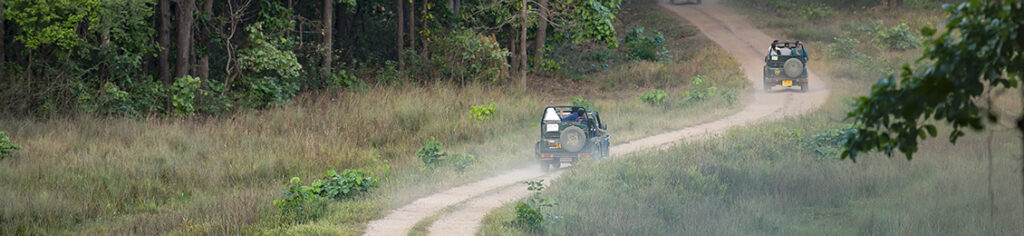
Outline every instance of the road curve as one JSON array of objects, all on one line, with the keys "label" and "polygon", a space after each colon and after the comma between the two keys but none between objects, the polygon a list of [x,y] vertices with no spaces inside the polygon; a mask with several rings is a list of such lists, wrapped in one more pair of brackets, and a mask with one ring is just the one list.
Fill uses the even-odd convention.
[{"label": "road curve", "polygon": [[[688,20],[702,31],[704,35],[718,44],[736,58],[754,88],[753,98],[743,110],[725,118],[683,129],[647,137],[611,147],[612,158],[640,150],[667,146],[722,132],[731,127],[749,125],[755,123],[775,120],[788,116],[803,114],[816,109],[822,105],[830,94],[826,82],[813,73],[809,74],[810,88],[805,94],[793,89],[776,88],[774,92],[764,92],[761,82],[764,50],[773,39],[755,28],[741,15],[719,4],[717,0],[705,0],[703,5],[676,5],[660,2],[661,6]],[[536,168],[522,168],[450,189],[422,198],[389,213],[385,217],[369,223],[364,235],[407,235],[417,222],[441,212],[444,208],[454,207],[452,211],[444,214],[429,227],[430,235],[474,235],[480,228],[482,218],[489,212],[505,203],[522,199],[530,194],[520,183],[527,180],[544,179],[551,180],[559,177],[563,171],[543,172]]]}]

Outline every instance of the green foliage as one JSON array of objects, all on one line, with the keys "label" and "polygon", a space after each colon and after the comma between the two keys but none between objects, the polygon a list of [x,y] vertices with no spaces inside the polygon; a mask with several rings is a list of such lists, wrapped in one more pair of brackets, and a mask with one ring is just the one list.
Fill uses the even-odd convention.
[{"label": "green foliage", "polygon": [[836,14],[832,7],[825,5],[821,5],[819,6],[814,6],[804,7],[799,10],[799,15],[803,17],[806,20],[815,20],[828,19],[836,16]]},{"label": "green foliage", "polygon": [[596,107],[595,107],[593,102],[590,102],[585,100],[581,97],[575,97],[571,100],[571,104],[574,106],[579,106],[583,107],[588,110],[592,110],[596,111]]},{"label": "green foliage", "polygon": [[442,151],[443,147],[443,143],[439,142],[432,136],[424,143],[426,144],[417,151],[417,159],[423,163],[425,167],[429,169],[433,169],[437,167],[441,162],[443,157],[448,154]]},{"label": "green foliage", "polygon": [[538,181],[528,181],[524,183],[528,185],[528,190],[533,192],[530,197],[526,198],[523,202],[519,202],[515,207],[515,211],[516,217],[513,224],[521,228],[530,232],[539,232],[542,228],[545,217],[542,213],[542,208],[554,207],[557,203],[553,199],[541,197],[541,193],[544,189],[543,180]]},{"label": "green foliage", "polygon": [[657,61],[665,59],[668,57],[668,49],[664,46],[665,40],[664,35],[660,32],[655,30],[653,31],[654,35],[650,36],[644,33],[644,28],[640,27],[631,29],[622,40],[623,44],[630,50],[630,58],[634,60],[642,60]]},{"label": "green foliage", "polygon": [[241,81],[246,90],[243,97],[246,103],[259,108],[288,103],[299,89],[299,85],[295,81],[299,76],[302,70],[294,52],[286,48],[290,45],[288,37],[274,34],[281,27],[291,28],[288,22],[270,21],[274,24],[266,24],[273,27],[264,28],[264,22],[257,22],[245,28],[249,35],[248,39],[250,46],[240,51],[239,62],[242,68],[248,71]]},{"label": "green foliage", "polygon": [[813,150],[816,155],[820,158],[824,158],[828,159],[840,157],[843,151],[843,137],[855,131],[854,125],[845,125],[845,126],[833,129],[822,131],[811,136],[803,142],[803,147]]},{"label": "green foliage", "polygon": [[705,77],[702,75],[697,75],[692,77],[691,85],[690,91],[681,92],[680,96],[684,103],[685,104],[690,104],[707,100],[719,93],[717,87],[713,86],[708,86],[705,81]]},{"label": "green foliage", "polygon": [[197,91],[199,91],[200,82],[200,78],[190,76],[186,76],[177,79],[171,87],[171,102],[174,114],[180,117],[189,116],[194,114],[196,110],[195,101],[194,101]]},{"label": "green foliage", "polygon": [[912,33],[909,27],[905,22],[884,30],[879,30],[874,36],[873,41],[880,43],[889,49],[894,49],[901,50],[917,48],[921,46],[921,42],[919,38]]},{"label": "green foliage", "polygon": [[345,70],[340,70],[335,73],[329,76],[328,75],[326,87],[336,89],[345,87],[349,88],[354,87],[361,86],[365,83],[356,77]]},{"label": "green foliage", "polygon": [[588,41],[594,41],[601,42],[609,47],[614,48],[618,46],[615,29],[613,23],[620,8],[621,0],[569,0],[565,3],[570,6],[571,10],[568,10],[564,20],[569,24],[568,31],[573,43],[580,43]]},{"label": "green foliage", "polygon": [[127,114],[134,113],[134,109],[128,93],[120,89],[111,82],[106,82],[103,87],[103,95],[100,103],[101,105],[101,112],[104,114]]},{"label": "green foliage", "polygon": [[4,16],[11,21],[21,30],[15,35],[15,39],[23,43],[28,50],[33,50],[46,45],[55,45],[66,51],[72,50],[84,43],[82,38],[78,36],[77,31],[83,30],[82,25],[92,29],[90,24],[97,23],[97,10],[101,4],[101,0],[59,1],[35,0],[7,0]]},{"label": "green foliage", "polygon": [[836,41],[828,46],[828,55],[833,58],[850,58],[856,55],[861,53],[857,51],[857,47],[860,43],[860,41],[847,35],[842,35],[844,36],[835,37],[833,41]]},{"label": "green foliage", "polygon": [[19,150],[23,147],[12,142],[4,131],[0,131],[0,160],[11,156],[13,150]]},{"label": "green foliage", "polygon": [[439,68],[442,74],[452,80],[463,82],[470,81],[497,82],[508,73],[509,66],[505,59],[511,54],[508,50],[501,48],[494,36],[481,34],[471,29],[460,28],[452,30],[446,37],[441,37],[437,43],[432,47],[432,54],[431,63],[434,68]]},{"label": "green foliage", "polygon": [[927,47],[919,62],[926,61],[925,68],[915,73],[909,65],[904,65],[901,82],[890,76],[880,79],[871,89],[869,96],[858,98],[848,116],[856,122],[859,128],[845,136],[843,158],[856,158],[859,152],[873,150],[882,152],[889,156],[898,150],[910,160],[918,149],[918,140],[937,136],[937,128],[933,125],[924,123],[931,119],[942,121],[953,125],[948,139],[952,144],[965,134],[964,129],[980,130],[985,127],[984,120],[997,121],[998,117],[978,106],[977,100],[986,90],[1017,87],[1024,68],[1024,57],[1020,56],[1024,49],[1020,34],[1024,30],[1018,22],[1024,21],[1024,5],[1012,2],[988,2],[973,1],[956,6],[948,5],[944,9],[951,14],[945,21],[945,29],[942,34],[935,36],[937,30],[929,28],[922,29],[923,36],[932,38],[926,41]]},{"label": "green foliage", "polygon": [[470,114],[469,119],[474,120],[482,121],[483,120],[490,119],[494,114],[496,110],[496,104],[492,103],[488,105],[477,105],[472,107]]},{"label": "green foliage", "polygon": [[448,155],[446,161],[450,163],[454,167],[456,171],[461,172],[465,171],[468,167],[477,161],[476,155],[461,153],[459,154],[452,154]]},{"label": "green foliage", "polygon": [[637,98],[648,105],[657,106],[665,105],[665,101],[669,95],[665,91],[657,89],[655,89],[648,92],[643,93],[642,95]]},{"label": "green foliage", "polygon": [[346,169],[340,174],[333,170],[326,171],[322,181],[320,196],[331,199],[338,200],[348,199],[361,193],[367,192],[379,184],[379,180],[374,177],[373,173],[361,170]]},{"label": "green foliage", "polygon": [[294,177],[289,180],[282,182],[286,187],[282,194],[286,199],[274,200],[273,204],[284,214],[292,216],[298,216],[301,218],[312,218],[316,215],[310,216],[308,213],[316,212],[315,209],[310,209],[315,201],[321,200],[321,195],[323,182],[319,180],[315,180],[309,185],[303,185],[303,181],[298,177]]}]

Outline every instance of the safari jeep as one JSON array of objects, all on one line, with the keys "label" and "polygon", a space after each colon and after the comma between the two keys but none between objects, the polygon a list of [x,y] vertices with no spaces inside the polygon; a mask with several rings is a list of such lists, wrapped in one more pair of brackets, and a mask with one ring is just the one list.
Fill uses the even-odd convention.
[{"label": "safari jeep", "polygon": [[800,90],[805,93],[808,89],[808,73],[806,67],[808,57],[803,45],[800,41],[792,42],[781,42],[777,41],[772,42],[771,47],[768,53],[765,57],[764,76],[763,83],[765,91],[771,91],[772,87],[777,85],[787,87],[800,86]]},{"label": "safari jeep", "polygon": [[551,168],[558,169],[562,163],[569,163],[574,164],[582,158],[603,158],[609,156],[609,136],[606,131],[608,126],[602,122],[598,112],[589,110],[580,106],[548,106],[544,110],[540,126],[540,140],[536,143],[535,152],[543,170],[547,171]]}]

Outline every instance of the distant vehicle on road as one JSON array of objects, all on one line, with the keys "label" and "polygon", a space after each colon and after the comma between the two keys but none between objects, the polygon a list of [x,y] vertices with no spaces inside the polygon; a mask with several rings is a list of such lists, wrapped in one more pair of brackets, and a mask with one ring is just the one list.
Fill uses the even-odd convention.
[{"label": "distant vehicle on road", "polygon": [[542,169],[546,171],[551,168],[558,169],[564,161],[575,165],[582,157],[603,158],[609,155],[609,136],[607,132],[607,125],[603,123],[598,112],[587,109],[581,106],[549,106],[544,109],[540,126],[540,140],[536,142],[535,151],[536,157],[540,162]]},{"label": "distant vehicle on road", "polygon": [[772,87],[778,85],[786,87],[800,86],[800,90],[805,93],[808,89],[808,74],[806,66],[808,60],[808,56],[803,44],[799,41],[791,42],[787,41],[783,42],[776,40],[772,42],[768,55],[765,56],[764,77],[763,82],[765,91],[771,91]]}]

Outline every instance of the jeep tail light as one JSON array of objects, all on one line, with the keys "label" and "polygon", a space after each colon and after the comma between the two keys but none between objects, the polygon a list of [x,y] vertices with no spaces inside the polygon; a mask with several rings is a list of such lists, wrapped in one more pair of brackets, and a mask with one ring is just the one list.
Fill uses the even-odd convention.
[{"label": "jeep tail light", "polygon": [[540,156],[543,158],[551,158],[552,156],[552,154],[541,154]]},{"label": "jeep tail light", "polygon": [[590,154],[586,153],[582,153],[578,154],[578,157],[583,158],[591,157],[590,156]]}]

